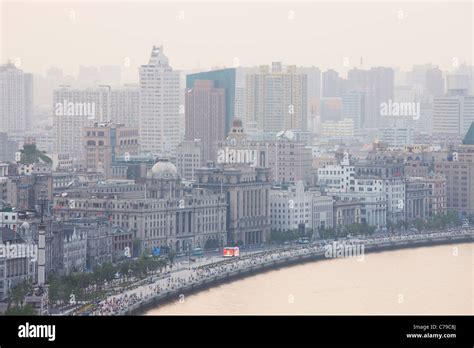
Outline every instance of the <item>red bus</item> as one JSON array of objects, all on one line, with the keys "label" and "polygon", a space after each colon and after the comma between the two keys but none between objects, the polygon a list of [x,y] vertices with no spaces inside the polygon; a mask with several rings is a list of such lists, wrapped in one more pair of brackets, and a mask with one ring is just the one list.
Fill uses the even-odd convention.
[{"label": "red bus", "polygon": [[239,247],[224,247],[223,252],[223,256],[226,257],[238,257],[239,255]]}]

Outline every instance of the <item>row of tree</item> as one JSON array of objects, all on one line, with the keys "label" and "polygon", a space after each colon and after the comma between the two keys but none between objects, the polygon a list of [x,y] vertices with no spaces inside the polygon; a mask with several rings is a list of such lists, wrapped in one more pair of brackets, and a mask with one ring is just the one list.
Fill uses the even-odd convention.
[{"label": "row of tree", "polygon": [[333,239],[344,238],[348,236],[348,235],[355,236],[367,235],[371,235],[375,232],[376,228],[375,226],[371,226],[365,223],[355,223],[343,226],[339,226],[335,228],[324,228],[319,230],[319,235],[321,239]]},{"label": "row of tree", "polygon": [[299,240],[297,239],[306,238],[311,239],[313,235],[313,230],[311,229],[296,229],[288,231],[272,230],[271,229],[270,236],[270,242],[274,243],[281,244],[285,242]]},{"label": "row of tree", "polygon": [[99,266],[95,267],[91,273],[80,272],[62,276],[55,274],[51,275],[48,280],[49,290],[49,299],[51,303],[60,304],[70,303],[73,300],[80,301],[87,300],[99,294],[105,290],[105,285],[115,280],[119,276],[120,281],[124,282],[130,279],[142,279],[151,274],[164,269],[169,265],[171,267],[174,257],[174,253],[169,253],[166,259],[157,257],[142,256],[136,260],[128,260],[116,265],[109,263],[105,263]]},{"label": "row of tree", "polygon": [[396,223],[389,221],[387,223],[387,229],[392,233],[396,231],[405,230],[411,228],[415,228],[420,231],[425,231],[444,230],[450,227],[460,226],[462,224],[462,220],[458,213],[454,211],[451,211],[445,214],[439,214],[428,218],[424,220],[422,219],[416,219],[410,222],[404,221],[399,221]]},{"label": "row of tree", "polygon": [[8,307],[4,315],[37,315],[36,311],[32,305],[28,304],[24,305],[25,298],[28,294],[33,292],[34,288],[33,283],[31,279],[25,279],[24,281],[18,284],[10,290],[9,296]]}]

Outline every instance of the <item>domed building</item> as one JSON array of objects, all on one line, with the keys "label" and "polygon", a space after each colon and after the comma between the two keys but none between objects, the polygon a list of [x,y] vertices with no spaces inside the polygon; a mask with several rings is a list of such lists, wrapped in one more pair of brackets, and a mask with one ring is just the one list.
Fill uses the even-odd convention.
[{"label": "domed building", "polygon": [[179,198],[181,195],[181,179],[178,173],[176,166],[167,159],[163,158],[158,160],[147,174],[146,188],[147,192],[147,198],[154,198],[158,199],[171,198]]}]

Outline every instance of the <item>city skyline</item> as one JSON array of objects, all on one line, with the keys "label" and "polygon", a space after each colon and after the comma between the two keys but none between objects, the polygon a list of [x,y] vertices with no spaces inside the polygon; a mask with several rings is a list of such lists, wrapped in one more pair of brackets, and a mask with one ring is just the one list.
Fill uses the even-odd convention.
[{"label": "city skyline", "polygon": [[[473,2],[436,2],[278,1],[193,1],[146,0],[139,2],[103,0],[27,2],[0,1],[0,293],[0,315],[77,316],[109,316],[183,314],[396,315],[471,314],[472,243],[474,239],[474,125]],[[448,320],[444,330],[427,337],[448,340],[467,331]],[[218,332],[211,326],[210,336],[222,333],[219,345],[241,335],[227,328]],[[156,335],[130,334],[136,340],[152,336],[155,344],[163,336],[158,329]],[[74,336],[58,325],[58,340]],[[199,341],[202,332],[175,339]],[[387,334],[366,324],[360,331]],[[19,325],[18,339],[27,336]],[[187,333],[196,327],[184,324]],[[106,340],[112,335],[101,329]],[[124,337],[127,330],[115,331]]]},{"label": "city skyline", "polygon": [[[60,66],[70,75],[80,66],[99,65],[117,65],[122,67],[124,82],[138,82],[138,67],[147,61],[147,53],[151,45],[163,45],[174,70],[208,69],[214,67],[255,66],[281,61],[299,66],[317,66],[324,70],[331,68],[344,73],[353,67],[363,67],[385,66],[398,67],[403,71],[416,64],[434,63],[444,70],[452,70],[458,65],[472,63],[472,4],[468,3],[351,3],[333,4],[323,2],[311,3],[293,3],[213,4],[211,9],[198,3],[117,3],[105,2],[78,4],[73,2],[59,3],[14,3],[6,1],[1,5],[2,31],[0,46],[0,60],[3,64],[9,59],[34,74],[44,73],[49,66]],[[54,30],[61,26],[60,37]],[[49,52],[38,56],[32,52]],[[264,21],[266,25],[263,30],[259,24]],[[26,28],[35,27],[34,34]],[[24,20],[31,24],[25,27]],[[449,26],[449,32],[443,29]]]}]

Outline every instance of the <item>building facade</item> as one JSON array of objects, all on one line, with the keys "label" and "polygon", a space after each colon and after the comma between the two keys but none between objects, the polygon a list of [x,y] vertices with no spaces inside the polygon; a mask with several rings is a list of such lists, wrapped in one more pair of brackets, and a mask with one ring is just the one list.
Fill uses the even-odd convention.
[{"label": "building facade", "polygon": [[174,71],[169,64],[168,59],[163,53],[163,47],[159,47],[153,46],[150,58],[147,65],[142,65],[139,70],[140,87],[139,88],[139,138],[142,151],[157,154],[172,154],[182,139],[180,139],[180,76],[179,71]]},{"label": "building facade", "polygon": [[92,126],[88,127],[84,127],[83,134],[85,153],[85,167],[87,171],[103,173],[106,178],[110,178],[112,175],[111,171],[112,165],[118,157],[122,157],[125,161],[130,160],[131,155],[137,155],[139,150],[138,137],[138,129],[127,127],[121,124],[107,123],[96,123]]},{"label": "building facade", "polygon": [[307,124],[307,78],[306,74],[298,73],[296,67],[290,65],[284,71],[280,62],[273,62],[271,70],[269,66],[261,66],[259,72],[246,74],[246,118],[244,121],[245,127],[258,129],[264,132],[276,133],[284,130],[293,129],[306,130]]},{"label": "building facade", "polygon": [[226,117],[225,92],[225,88],[216,88],[214,80],[195,80],[193,88],[188,88],[185,93],[186,105],[185,112],[186,116],[185,133],[185,140],[189,141],[193,141],[197,139],[201,140],[203,148],[204,161],[212,160],[216,161],[216,143],[225,139],[226,135],[225,128]]},{"label": "building facade", "polygon": [[24,73],[23,70],[19,69],[12,63],[8,63],[0,66],[0,132],[12,133],[13,132],[23,132],[27,130],[31,127],[33,112],[33,78],[32,74]]},{"label": "building facade", "polygon": [[223,193],[227,199],[227,218],[226,222],[227,238],[229,244],[242,244],[244,245],[264,243],[269,236],[271,220],[270,219],[270,200],[271,178],[270,169],[259,167],[251,167],[248,165],[224,165],[219,168],[212,167],[202,168],[197,171],[196,184],[200,187]]},{"label": "building facade", "polygon": [[145,252],[149,253],[153,247],[167,247],[178,252],[188,251],[197,247],[204,247],[210,244],[223,246],[227,244],[226,234],[227,204],[225,194],[204,189],[202,185],[198,188],[184,189],[176,167],[167,160],[160,160],[151,168],[145,180],[146,186],[145,191],[132,192],[128,189],[137,184],[127,184],[123,185],[121,192],[103,192],[100,196],[93,192],[70,192],[67,196],[55,197],[54,214],[59,217],[66,220],[73,218],[86,218],[102,216],[109,220],[111,224],[132,231],[134,240],[138,243],[137,253]]}]

